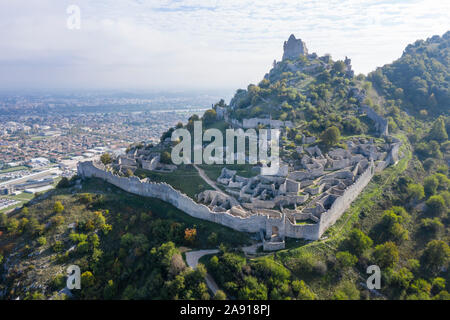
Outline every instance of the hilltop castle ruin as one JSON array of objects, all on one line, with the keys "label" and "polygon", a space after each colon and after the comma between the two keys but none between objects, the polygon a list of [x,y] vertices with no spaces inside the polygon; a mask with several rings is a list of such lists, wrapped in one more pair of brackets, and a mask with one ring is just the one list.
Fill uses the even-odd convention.
[{"label": "hilltop castle ruin", "polygon": [[294,35],[292,34],[291,34],[288,40],[284,42],[283,48],[284,50],[282,60],[291,59],[296,59],[301,55],[307,55],[308,51],[305,43],[300,39],[296,39]]},{"label": "hilltop castle ruin", "polygon": [[[285,237],[300,239],[319,240],[326,230],[338,220],[371,180],[375,173],[398,161],[401,142],[394,137],[388,135],[388,122],[384,117],[378,114],[369,106],[364,104],[366,92],[355,87],[349,90],[348,95],[357,99],[359,112],[372,120],[381,139],[354,137],[343,142],[344,146],[332,148],[327,152],[323,152],[316,143],[316,137],[303,135],[302,142],[296,145],[297,161],[293,163],[281,163],[280,169],[276,175],[270,176],[258,174],[252,177],[244,177],[224,167],[216,181],[220,187],[213,185],[215,190],[206,190],[196,195],[194,199],[165,183],[157,183],[135,177],[125,177],[109,171],[100,163],[86,162],[78,164],[78,173],[82,178],[96,177],[134,194],[161,199],[173,205],[191,216],[223,225],[239,231],[261,234],[264,250],[277,250],[285,247]],[[132,149],[127,155],[119,157],[112,167],[119,173],[139,168],[143,170],[172,172],[178,168],[173,165],[161,164],[159,148]],[[294,127],[292,121],[273,120],[271,116],[259,118],[232,119],[226,107],[217,107],[217,119],[223,120],[232,127],[245,129],[263,126],[285,130]],[[305,43],[292,34],[284,44],[283,60],[287,60],[287,67],[293,71],[304,70],[298,59],[300,55],[309,56]],[[346,67],[345,73],[346,77],[353,77],[350,59],[346,58],[344,63]],[[326,62],[319,60],[306,68],[330,67]],[[171,144],[169,139],[160,144]],[[255,166],[253,171],[257,173],[260,168]],[[234,108],[233,99],[229,107]]]}]

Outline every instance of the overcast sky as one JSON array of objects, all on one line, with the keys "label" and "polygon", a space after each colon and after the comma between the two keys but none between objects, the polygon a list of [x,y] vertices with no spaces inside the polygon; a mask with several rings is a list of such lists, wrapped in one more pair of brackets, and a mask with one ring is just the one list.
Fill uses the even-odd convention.
[{"label": "overcast sky", "polygon": [[[441,35],[450,29],[450,1],[442,0],[396,1],[371,0],[367,1],[347,0],[338,1],[292,0],[186,0],[171,1],[165,0],[0,0],[0,88],[7,89],[61,89],[155,89],[159,90],[214,89],[231,90],[258,82],[270,68],[274,59],[281,60],[283,43],[291,33],[305,41],[309,51],[322,55],[329,52],[334,59],[351,58],[355,73],[366,73],[399,57],[407,44],[436,34]],[[81,9],[81,27],[78,31],[67,28],[67,8],[73,4]]]}]

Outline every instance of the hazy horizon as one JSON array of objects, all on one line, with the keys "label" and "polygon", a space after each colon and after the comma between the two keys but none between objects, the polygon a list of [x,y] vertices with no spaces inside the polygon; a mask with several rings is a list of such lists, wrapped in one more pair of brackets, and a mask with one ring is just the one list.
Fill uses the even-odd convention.
[{"label": "hazy horizon", "polygon": [[[88,90],[153,91],[176,92],[197,91],[203,93],[214,91],[231,92],[257,82],[268,72],[274,59],[281,60],[283,42],[292,34],[306,42],[309,51],[322,55],[328,53],[335,59],[351,58],[356,74],[369,72],[400,57],[406,45],[420,39],[442,34],[449,30],[450,4],[439,1],[368,1],[364,3],[354,0],[322,2],[316,1],[265,1],[259,4],[247,0],[173,1],[118,0],[113,2],[80,0],[45,0],[33,1],[17,0],[11,3],[0,3],[0,26],[4,33],[0,45],[0,87],[4,90],[68,90],[77,91]],[[70,30],[67,26],[69,5],[77,5],[81,11],[81,29]]]}]

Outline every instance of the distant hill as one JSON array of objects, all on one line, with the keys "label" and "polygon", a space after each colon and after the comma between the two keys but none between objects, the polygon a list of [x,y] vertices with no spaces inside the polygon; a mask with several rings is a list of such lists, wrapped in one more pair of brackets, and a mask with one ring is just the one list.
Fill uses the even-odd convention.
[{"label": "distant hill", "polygon": [[[378,173],[345,213],[327,232],[325,241],[286,241],[286,249],[275,254],[259,252],[248,257],[239,248],[253,242],[249,234],[241,233],[212,222],[196,219],[161,201],[130,194],[98,179],[81,180],[77,176],[9,214],[0,217],[0,299],[164,299],[211,299],[204,279],[206,272],[213,277],[223,292],[215,298],[227,296],[242,299],[367,299],[450,300],[449,288],[450,254],[449,241],[450,183],[448,166],[450,162],[450,118],[440,115],[449,113],[449,31],[441,37],[437,36],[408,46],[400,59],[369,74],[354,76],[350,59],[335,61],[328,55],[320,57],[309,53],[304,42],[292,35],[284,44],[283,61],[274,61],[273,67],[260,83],[238,90],[228,106],[223,99],[202,116],[205,127],[223,130],[230,127],[228,120],[256,117],[291,121],[294,126],[287,128],[281,142],[281,158],[293,168],[312,159],[302,150],[321,143],[324,131],[332,125],[341,129],[343,142],[353,135],[358,139],[373,138],[374,124],[362,111],[361,105],[369,105],[386,119],[390,134],[401,140],[401,159],[394,165]],[[133,175],[158,182],[163,181],[193,196],[205,187],[194,169],[186,166],[171,173],[135,171]],[[193,122],[201,119],[193,114],[187,124],[179,123],[164,133],[154,150],[170,160],[171,135],[175,128],[185,127],[192,132]],[[187,268],[185,251],[191,249],[218,248],[220,253],[202,257],[198,269]],[[368,290],[361,279],[367,279],[366,269],[371,265],[381,266],[383,284],[380,290]],[[73,264],[80,266],[82,290],[66,291],[66,267]],[[205,166],[201,169],[214,181],[220,176],[221,165]],[[254,177],[253,165],[235,167],[240,176]],[[145,146],[140,143],[129,146],[131,154]],[[376,137],[380,144],[388,144],[391,137],[380,138]],[[346,148],[348,144],[336,143],[332,147]]]},{"label": "distant hill", "polygon": [[421,110],[426,110],[429,115],[448,115],[450,111],[450,90],[449,86],[450,74],[450,31],[448,31],[441,37],[436,35],[426,40],[418,40],[413,44],[408,45],[399,59],[390,64],[384,66],[369,74],[368,78],[372,81],[379,93],[383,95],[388,99],[396,100],[404,109],[413,113],[417,113]]}]

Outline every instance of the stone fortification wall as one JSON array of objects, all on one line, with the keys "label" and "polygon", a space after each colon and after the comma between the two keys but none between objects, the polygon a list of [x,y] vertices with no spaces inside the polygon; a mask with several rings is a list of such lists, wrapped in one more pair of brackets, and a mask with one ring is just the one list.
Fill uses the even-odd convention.
[{"label": "stone fortification wall", "polygon": [[240,121],[236,119],[228,119],[228,122],[232,127],[237,128],[249,129],[252,128],[256,129],[259,125],[268,126],[269,126],[274,129],[280,129],[286,127],[291,128],[294,126],[292,122],[288,120],[287,121],[275,120],[268,118],[247,118],[249,119],[244,119]]},{"label": "stone fortification wall", "polygon": [[273,128],[277,128],[288,127],[292,129],[293,125],[291,121],[287,121],[275,120],[268,118],[251,118],[249,119],[243,119],[242,126],[245,129],[253,128],[257,128],[259,125],[263,125],[270,126]]},{"label": "stone fortification wall", "polygon": [[281,250],[285,248],[285,241],[263,241],[263,250],[266,251],[276,251]]},{"label": "stone fortification wall", "polygon": [[146,160],[142,160],[141,163],[143,169],[152,171],[156,169],[159,163],[160,157],[161,156],[157,156],[153,158],[150,161]]},{"label": "stone fortification wall", "polygon": [[191,216],[223,225],[238,231],[249,232],[253,233],[266,228],[267,223],[271,224],[273,220],[282,220],[280,219],[274,219],[261,215],[254,215],[244,218],[234,216],[226,212],[217,213],[210,210],[207,206],[194,202],[191,198],[177,190],[168,184],[162,183],[142,182],[138,177],[120,177],[110,172],[107,172],[102,165],[90,162],[83,162],[78,164],[78,172],[83,178],[94,177],[99,178],[128,192],[142,196],[157,198],[173,205]]},{"label": "stone fortification wall", "polygon": [[314,240],[318,240],[320,237],[319,233],[320,225],[319,223],[311,224],[302,224],[298,225],[294,224],[288,220],[286,221],[285,230],[285,236],[293,238],[302,239]]}]

